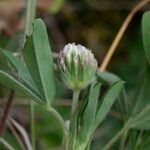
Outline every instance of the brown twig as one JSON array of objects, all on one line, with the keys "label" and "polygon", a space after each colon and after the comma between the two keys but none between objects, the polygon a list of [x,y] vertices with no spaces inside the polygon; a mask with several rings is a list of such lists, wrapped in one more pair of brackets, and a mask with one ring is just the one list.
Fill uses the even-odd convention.
[{"label": "brown twig", "polygon": [[105,71],[107,66],[108,66],[108,62],[109,63],[111,58],[115,51],[124,33],[132,19],[135,14],[144,6],[148,3],[150,2],[150,0],[143,0],[139,2],[131,11],[126,18],[118,33],[115,38],[110,47],[101,65],[99,69],[101,71]]},{"label": "brown twig", "polygon": [[12,102],[15,94],[14,90],[11,90],[7,101],[6,105],[2,114],[2,116],[0,120],[0,136],[2,134],[5,124],[6,120],[8,116],[8,114],[12,105]]}]

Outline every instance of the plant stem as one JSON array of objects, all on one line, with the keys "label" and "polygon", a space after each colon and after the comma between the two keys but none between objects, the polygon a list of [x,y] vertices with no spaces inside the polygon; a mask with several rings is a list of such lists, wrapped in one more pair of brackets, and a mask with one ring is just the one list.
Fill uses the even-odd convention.
[{"label": "plant stem", "polygon": [[11,106],[12,106],[13,98],[15,94],[14,90],[11,90],[9,95],[8,100],[5,107],[3,112],[2,115],[0,122],[0,135],[1,135],[4,129],[5,123],[9,113]]},{"label": "plant stem", "polygon": [[27,0],[27,5],[26,14],[26,18],[25,33],[28,37],[29,36],[32,34],[32,23],[35,18],[36,10],[36,0]]},{"label": "plant stem", "polygon": [[[35,18],[36,10],[36,0],[27,0],[26,16],[25,32],[25,36],[28,35],[26,36],[31,36],[32,34],[32,23]],[[35,139],[35,112],[34,107],[35,107],[33,102],[31,100],[30,104],[30,108],[31,124],[31,138],[33,150],[37,149],[36,148]]]},{"label": "plant stem", "polygon": [[31,128],[31,141],[33,149],[34,150],[36,149],[35,138],[35,106],[33,101],[31,101],[30,104],[30,112],[31,126],[30,124]]},{"label": "plant stem", "polygon": [[71,117],[73,115],[77,108],[78,104],[79,97],[80,91],[81,90],[74,90],[73,93],[73,97],[71,109]]},{"label": "plant stem", "polygon": [[66,135],[64,140],[65,146],[64,144],[65,150],[69,150],[69,140],[68,135]]}]

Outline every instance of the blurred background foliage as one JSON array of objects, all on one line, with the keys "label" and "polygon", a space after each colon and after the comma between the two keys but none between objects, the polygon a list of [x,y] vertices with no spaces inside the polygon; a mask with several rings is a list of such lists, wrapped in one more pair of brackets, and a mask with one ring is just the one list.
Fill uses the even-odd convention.
[{"label": "blurred background foliage", "polygon": [[[41,17],[46,24],[53,53],[54,52],[58,52],[63,49],[65,44],[74,42],[82,44],[91,49],[95,55],[100,65],[106,53],[124,20],[129,12],[138,1],[136,0],[38,0],[37,5],[37,17]],[[126,81],[126,86],[131,98],[137,81],[138,81],[138,75],[144,62],[143,60],[144,54],[141,33],[141,19],[143,12],[150,9],[150,3],[137,13],[131,22],[120,43],[115,54],[110,63],[107,70],[116,74]],[[21,52],[24,35],[25,13],[26,0],[0,0],[0,46],[17,54]],[[57,124],[51,116],[40,107],[36,107],[36,138],[37,148],[41,150],[58,149],[57,145],[60,145],[62,139],[62,135]],[[108,116],[100,128],[102,130],[96,132],[92,147],[94,150],[98,149],[107,140],[115,134],[121,126],[121,123],[114,117]],[[14,118],[30,133],[30,121],[28,101],[17,95],[17,99],[14,100],[14,105],[9,114]],[[69,100],[71,97],[71,92],[65,89],[58,83],[56,98],[55,103],[63,116],[67,119],[69,109],[68,104]],[[16,140],[12,135],[9,129],[7,127],[2,136],[17,149],[19,149]],[[0,84],[0,99],[1,109],[3,107],[10,90]],[[0,149],[3,149],[2,144]]]}]

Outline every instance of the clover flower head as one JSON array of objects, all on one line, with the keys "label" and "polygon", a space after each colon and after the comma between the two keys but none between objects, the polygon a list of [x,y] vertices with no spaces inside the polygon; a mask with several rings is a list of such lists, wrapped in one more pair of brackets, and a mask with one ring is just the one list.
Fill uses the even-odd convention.
[{"label": "clover flower head", "polygon": [[59,55],[59,59],[56,65],[55,69],[61,79],[62,82],[69,88],[73,90],[78,89],[83,89],[88,86],[91,82],[95,74],[97,67],[97,61],[91,51],[85,47],[79,44],[77,45],[74,44],[76,43],[69,43],[64,47],[63,51],[61,51]]}]

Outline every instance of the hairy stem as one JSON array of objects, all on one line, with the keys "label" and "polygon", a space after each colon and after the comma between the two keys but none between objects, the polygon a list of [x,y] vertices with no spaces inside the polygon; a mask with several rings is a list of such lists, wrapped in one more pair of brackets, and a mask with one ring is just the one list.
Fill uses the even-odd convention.
[{"label": "hairy stem", "polygon": [[78,104],[79,97],[80,91],[81,90],[74,90],[73,93],[73,97],[71,109],[71,117],[73,115],[77,108]]}]

